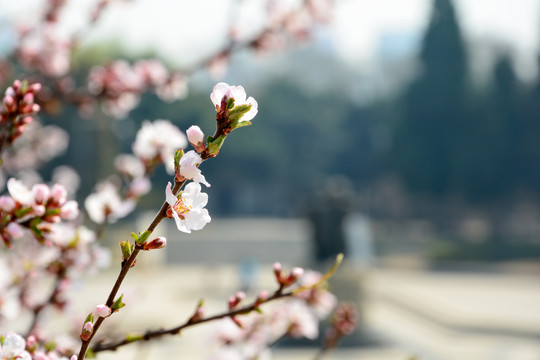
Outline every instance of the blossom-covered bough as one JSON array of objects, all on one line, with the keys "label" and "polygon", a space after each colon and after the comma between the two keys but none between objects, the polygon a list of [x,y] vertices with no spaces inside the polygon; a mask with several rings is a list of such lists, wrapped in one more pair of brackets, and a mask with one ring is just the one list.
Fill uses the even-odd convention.
[{"label": "blossom-covered bough", "polygon": [[[0,259],[0,327],[5,329],[11,320],[28,319],[16,331],[0,332],[0,360],[81,360],[99,353],[177,333],[195,325],[214,322],[214,340],[221,348],[210,358],[264,358],[271,346],[286,336],[314,339],[319,336],[319,321],[327,317],[337,305],[337,299],[327,290],[326,281],[336,270],[342,258],[324,275],[297,267],[286,272],[278,262],[274,266],[276,289],[262,292],[250,301],[241,291],[224,301],[225,311],[207,316],[202,300],[184,322],[170,328],[104,337],[99,330],[102,324],[125,306],[120,290],[124,280],[142,252],[159,250],[167,245],[165,237],[153,234],[162,220],[171,218],[180,232],[187,234],[203,229],[212,219],[206,207],[209,199],[205,191],[212,180],[205,177],[200,167],[203,162],[217,156],[231,131],[250,125],[258,112],[258,102],[252,97],[248,97],[243,87],[219,82],[213,89],[210,99],[216,112],[216,131],[209,137],[195,124],[184,133],[168,120],[145,121],[136,136],[130,154],[119,154],[114,160],[116,173],[100,181],[86,197],[82,207],[75,201],[79,180],[75,171],[65,165],[53,170],[50,181],[46,181],[34,170],[65,151],[68,143],[67,133],[56,125],[41,125],[38,114],[55,115],[61,103],[75,105],[81,114],[90,116],[98,110],[113,118],[122,118],[137,106],[143,92],[154,91],[163,101],[173,101],[187,97],[187,78],[192,72],[205,67],[211,70],[225,63],[233,52],[245,48],[266,51],[281,47],[286,39],[304,40],[313,24],[325,21],[328,0],[305,0],[294,8],[282,7],[274,0],[268,2],[269,24],[252,37],[240,37],[238,29],[231,28],[229,41],[213,55],[203,59],[192,69],[173,72],[156,59],[141,60],[131,63],[121,60],[94,66],[87,77],[73,77],[71,63],[74,46],[83,35],[80,31],[63,40],[54,33],[67,0],[48,0],[38,25],[21,27],[13,54],[5,59],[0,57],[0,87],[6,88],[0,104],[0,184],[5,183],[8,191],[0,197],[0,238],[5,250]],[[167,185],[162,183],[164,202],[146,229],[120,240],[121,268],[106,299],[95,299],[95,308],[85,317],[77,314],[77,327],[68,316],[69,304],[78,301],[68,290],[85,276],[106,268],[111,261],[110,250],[102,245],[106,228],[136,210],[139,199],[151,190],[153,173],[162,164],[171,177]],[[342,336],[349,334],[356,324],[354,305],[339,306],[326,334],[323,350],[334,347]],[[97,0],[87,25],[96,24],[103,11],[115,0]],[[47,324],[51,316],[67,325],[64,334],[50,333]],[[30,74],[27,80],[14,80],[19,72]]]}]

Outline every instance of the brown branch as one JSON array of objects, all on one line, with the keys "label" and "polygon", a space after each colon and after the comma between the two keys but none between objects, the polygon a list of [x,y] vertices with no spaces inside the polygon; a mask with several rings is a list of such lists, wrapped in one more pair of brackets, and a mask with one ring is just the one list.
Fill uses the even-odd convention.
[{"label": "brown branch", "polygon": [[295,292],[291,291],[283,293],[280,287],[273,295],[262,301],[258,299],[249,305],[244,307],[196,320],[189,320],[182,324],[173,328],[147,331],[139,336],[129,337],[123,340],[106,344],[99,343],[91,349],[95,353],[105,351],[114,351],[123,346],[136,342],[143,341],[147,341],[167,335],[176,335],[182,330],[189,327],[205,323],[224,318],[247,314],[253,311],[257,311],[260,305],[282,298],[294,296]]}]

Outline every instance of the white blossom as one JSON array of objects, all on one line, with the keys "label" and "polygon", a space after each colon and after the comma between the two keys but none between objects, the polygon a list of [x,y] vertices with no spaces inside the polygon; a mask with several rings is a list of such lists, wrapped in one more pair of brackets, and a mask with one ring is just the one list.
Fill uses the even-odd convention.
[{"label": "white blossom", "polygon": [[191,230],[201,230],[205,225],[211,221],[208,210],[204,208],[208,200],[208,195],[201,192],[201,187],[199,183],[192,182],[187,185],[179,197],[175,196],[171,191],[172,184],[169,182],[166,188],[166,200],[172,210],[172,215],[175,220],[178,229],[183,232],[191,233]]},{"label": "white blossom", "polygon": [[180,160],[180,174],[183,178],[192,180],[197,183],[202,183],[209,187],[211,186],[206,180],[198,166],[202,161],[201,157],[196,151],[191,150],[184,154]]},{"label": "white blossom", "polygon": [[168,120],[156,120],[152,123],[146,120],[136,135],[136,139],[133,145],[133,153],[137,156],[144,162],[150,162],[159,155],[165,166],[170,175],[174,173],[174,155],[177,149],[187,147],[187,139],[183,132],[182,132]]},{"label": "white blossom", "polygon": [[252,97],[246,98],[246,92],[242,86],[231,86],[224,82],[220,82],[214,86],[213,91],[210,97],[217,110],[220,109],[223,98],[224,96],[228,99],[234,98],[235,102],[234,103],[235,107],[241,105],[251,105],[251,109],[244,114],[240,122],[244,122],[252,120],[258,112],[258,104],[256,100]]}]

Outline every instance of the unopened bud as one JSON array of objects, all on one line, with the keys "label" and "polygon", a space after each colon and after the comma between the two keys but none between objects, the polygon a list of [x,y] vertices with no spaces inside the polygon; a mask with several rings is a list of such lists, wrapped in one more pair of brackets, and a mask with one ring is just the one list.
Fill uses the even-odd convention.
[{"label": "unopened bud", "polygon": [[58,184],[54,184],[50,191],[50,196],[54,202],[60,205],[62,205],[66,202],[67,193],[63,185]]},{"label": "unopened bud", "polygon": [[99,317],[101,317],[105,318],[111,315],[112,311],[109,307],[104,304],[102,304],[96,306],[96,310]]},{"label": "unopened bud", "polygon": [[13,211],[15,207],[15,203],[13,199],[9,196],[3,195],[5,196],[0,196],[0,210],[4,211],[5,212],[9,212]]},{"label": "unopened bud", "polygon": [[44,184],[37,184],[32,187],[32,191],[34,198],[35,202],[39,204],[42,204],[46,202],[49,196],[50,191],[48,186]]},{"label": "unopened bud", "polygon": [[35,216],[40,217],[44,215],[45,215],[46,210],[45,206],[37,204],[32,206],[33,210]]},{"label": "unopened bud", "polygon": [[31,92],[36,93],[40,91],[42,87],[43,86],[39,83],[35,83],[29,86],[29,91],[33,91]]},{"label": "unopened bud", "polygon": [[84,325],[80,335],[81,340],[86,341],[88,341],[92,335],[93,331],[93,324],[90,322],[86,322]]},{"label": "unopened bud", "polygon": [[157,238],[152,240],[148,242],[144,243],[142,251],[143,250],[151,250],[158,249],[162,248],[166,246],[166,238],[164,237],[159,237]]},{"label": "unopened bud", "polygon": [[198,153],[200,153],[206,149],[205,145],[204,144],[204,134],[201,129],[197,126],[193,124],[186,132],[187,136],[190,143],[195,149]]},{"label": "unopened bud", "polygon": [[16,239],[22,237],[24,234],[24,232],[20,225],[14,222],[12,222],[8,224],[6,228],[6,231],[10,237]]}]

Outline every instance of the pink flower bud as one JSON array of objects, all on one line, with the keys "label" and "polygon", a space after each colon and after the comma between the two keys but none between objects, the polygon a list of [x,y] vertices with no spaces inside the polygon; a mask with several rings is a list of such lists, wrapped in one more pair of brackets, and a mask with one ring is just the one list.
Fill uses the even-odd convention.
[{"label": "pink flower bud", "polygon": [[30,348],[37,344],[37,340],[35,336],[33,335],[29,335],[26,342],[26,347]]},{"label": "pink flower bud", "polygon": [[33,104],[31,108],[31,112],[36,113],[40,111],[40,106],[37,104]]},{"label": "pink flower bud", "polygon": [[33,104],[34,102],[34,95],[31,93],[29,92],[25,94],[22,100],[23,103],[27,105]]},{"label": "pink flower bud", "polygon": [[238,302],[238,303],[245,299],[246,295],[244,292],[240,291],[236,293],[236,298]]},{"label": "pink flower bud", "polygon": [[6,95],[3,101],[6,108],[8,112],[12,112],[15,111],[16,107],[15,101],[13,97],[9,95]]},{"label": "pink flower bud", "polygon": [[86,341],[88,341],[90,338],[93,332],[93,324],[90,322],[86,322],[84,325],[80,335],[81,340]]},{"label": "pink flower bud", "polygon": [[31,92],[36,93],[40,91],[42,87],[43,86],[39,83],[35,83],[29,86],[29,91],[33,91]]},{"label": "pink flower bud", "polygon": [[109,307],[104,304],[102,304],[96,306],[96,310],[99,317],[101,317],[105,318],[111,315],[112,311]]},{"label": "pink flower bud", "polygon": [[10,222],[6,228],[6,232],[7,232],[9,236],[15,239],[22,237],[24,234],[24,232],[20,225],[14,222]]},{"label": "pink flower bud", "polygon": [[49,195],[49,189],[47,185],[43,184],[37,184],[32,187],[32,192],[34,196],[34,200],[37,204],[41,204],[45,203],[48,199]]},{"label": "pink flower bud", "polygon": [[198,126],[194,125],[189,128],[188,128],[186,132],[189,142],[195,147],[199,147],[204,144],[204,134]]},{"label": "pink flower bud", "polygon": [[37,204],[32,206],[33,210],[35,216],[40,217],[44,215],[45,215],[46,210],[45,206]]},{"label": "pink flower bud", "polygon": [[143,250],[151,250],[158,249],[162,248],[166,246],[166,238],[164,237],[159,237],[157,238],[145,243],[143,247]]},{"label": "pink flower bud", "polygon": [[59,205],[63,205],[66,201],[67,193],[65,189],[62,185],[58,184],[54,184],[50,191],[50,196],[55,203]]},{"label": "pink flower bud", "polygon": [[0,196],[0,210],[1,210],[5,212],[12,212],[15,207],[15,203],[13,199],[9,196]]},{"label": "pink flower bud", "polygon": [[73,355],[70,359],[71,360],[78,360],[78,356],[77,355]]}]

